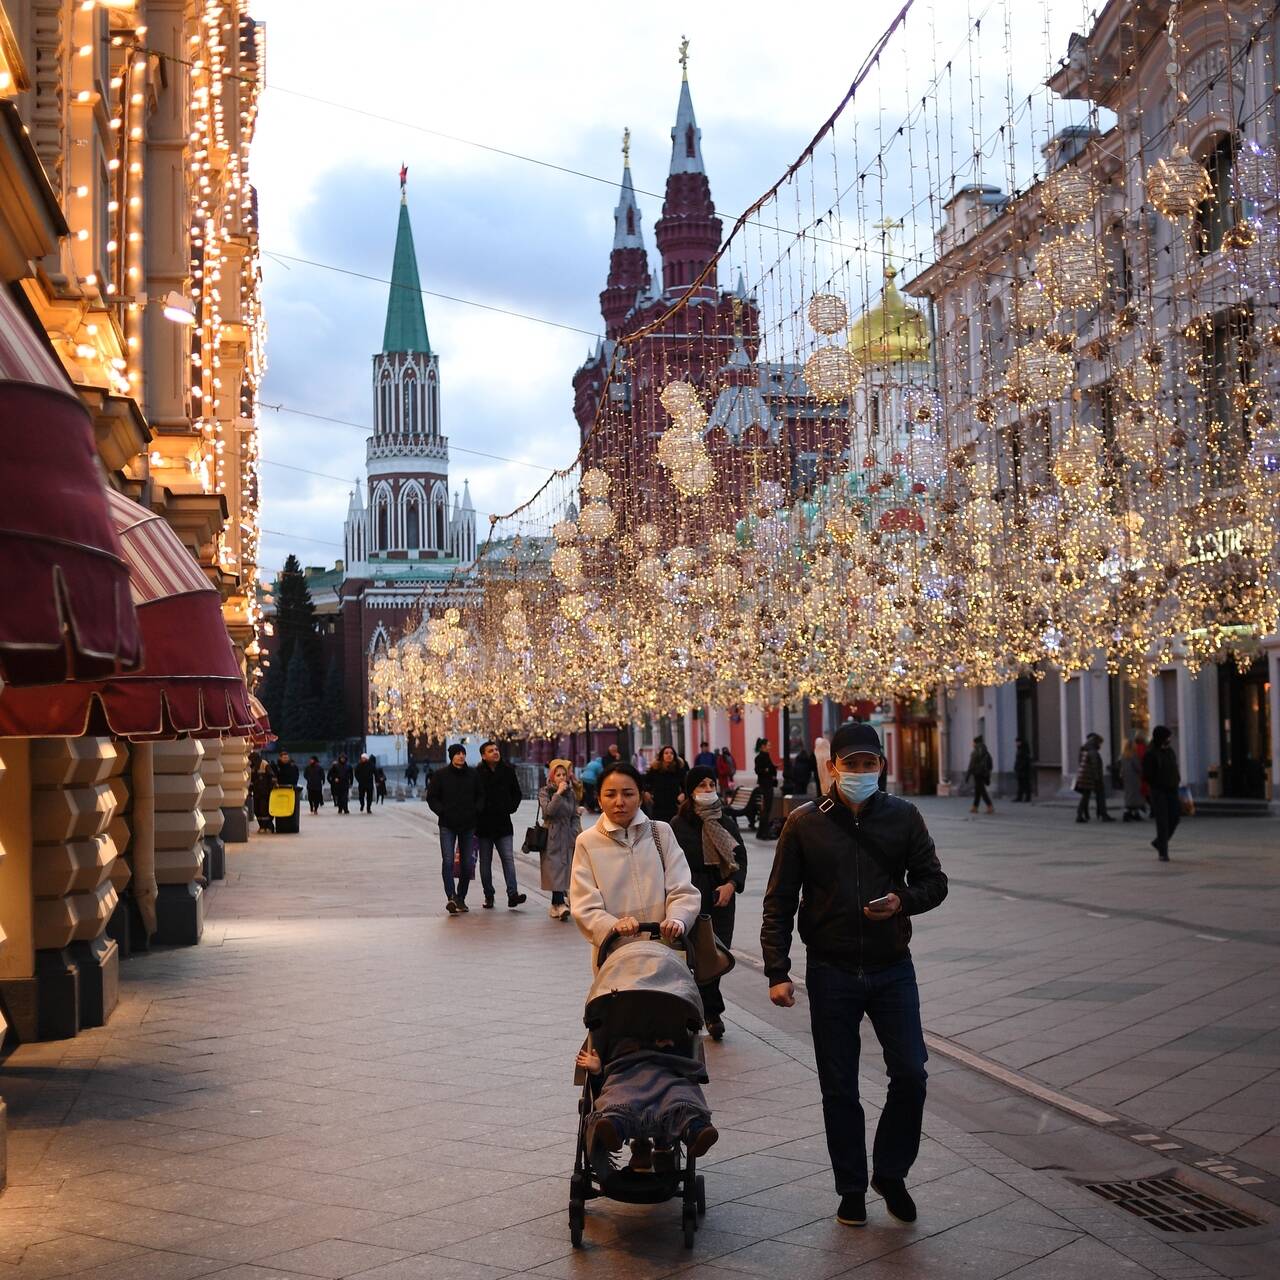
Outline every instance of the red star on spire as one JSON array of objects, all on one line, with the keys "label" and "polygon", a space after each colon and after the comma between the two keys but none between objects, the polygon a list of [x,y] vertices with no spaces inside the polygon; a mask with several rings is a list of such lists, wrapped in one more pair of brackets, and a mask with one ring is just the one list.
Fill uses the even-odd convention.
[{"label": "red star on spire", "polygon": [[407,180],[407,174],[408,170],[407,165],[402,164],[399,171],[400,184],[402,191],[405,189]]}]

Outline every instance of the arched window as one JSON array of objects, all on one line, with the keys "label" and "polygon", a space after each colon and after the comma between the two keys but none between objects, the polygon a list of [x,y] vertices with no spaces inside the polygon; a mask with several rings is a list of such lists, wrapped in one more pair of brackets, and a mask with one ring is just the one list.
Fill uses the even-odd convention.
[{"label": "arched window", "polygon": [[1209,197],[1199,206],[1196,217],[1196,243],[1201,255],[1208,255],[1221,250],[1225,234],[1237,223],[1239,211],[1234,203],[1231,179],[1236,150],[1235,140],[1229,136],[1221,136],[1203,160],[1210,177],[1211,189]]},{"label": "arched window", "polygon": [[429,389],[430,397],[430,433],[439,436],[440,428],[439,387],[434,375],[430,379]]},{"label": "arched window", "polygon": [[417,494],[410,494],[405,503],[404,513],[405,519],[405,545],[408,550],[415,551],[421,549],[421,506]]},{"label": "arched window", "polygon": [[412,370],[406,370],[403,380],[403,431],[408,434],[418,434],[421,430],[420,397],[417,379]]},{"label": "arched window", "polygon": [[626,214],[626,230],[628,235],[635,235],[635,225],[634,210],[629,207]]},{"label": "arched window", "polygon": [[446,500],[441,490],[437,489],[433,497],[433,511],[435,527],[435,546],[444,553],[448,551],[446,528]]},{"label": "arched window", "polygon": [[383,551],[389,550],[391,545],[391,514],[389,493],[384,489],[380,489],[374,499],[374,511],[376,550]]},{"label": "arched window", "polygon": [[393,410],[394,406],[392,385],[389,375],[383,377],[378,390],[378,429],[384,432],[389,432],[394,429],[393,418]]}]

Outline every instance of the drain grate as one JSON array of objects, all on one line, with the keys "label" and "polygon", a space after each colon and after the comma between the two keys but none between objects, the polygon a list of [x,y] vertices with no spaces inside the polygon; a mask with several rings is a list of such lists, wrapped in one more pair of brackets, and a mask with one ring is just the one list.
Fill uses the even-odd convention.
[{"label": "drain grate", "polygon": [[1216,1232],[1263,1225],[1261,1220],[1210,1195],[1194,1190],[1171,1176],[1126,1181],[1085,1184],[1085,1189],[1163,1231],[1181,1233]]}]

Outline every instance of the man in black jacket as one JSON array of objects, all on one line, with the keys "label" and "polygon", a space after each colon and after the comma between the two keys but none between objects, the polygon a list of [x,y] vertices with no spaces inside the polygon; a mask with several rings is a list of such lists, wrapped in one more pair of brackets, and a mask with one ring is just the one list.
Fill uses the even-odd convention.
[{"label": "man in black jacket", "polygon": [[515,909],[527,900],[527,895],[519,892],[514,859],[512,814],[516,812],[523,798],[515,768],[503,760],[497,743],[491,740],[480,745],[481,762],[477,769],[480,799],[479,814],[476,825],[480,877],[484,893],[484,907],[491,910],[495,904],[495,891],[492,874],[492,855],[496,845],[501,861],[510,909]]},{"label": "man in black jacket", "polygon": [[345,754],[340,754],[330,767],[328,777],[332,797],[338,814],[349,814],[349,792],[353,778],[353,772]]},{"label": "man in black jacket", "polygon": [[362,753],[354,771],[354,775],[357,786],[360,811],[366,813],[372,813],[376,762],[368,755]]},{"label": "man in black jacket", "polygon": [[782,831],[764,900],[761,942],[771,1002],[789,1008],[796,1002],[789,967],[793,920],[799,905],[799,931],[808,951],[806,981],[828,1147],[840,1201],[836,1219],[846,1225],[864,1225],[868,1180],[864,1119],[858,1088],[861,1019],[866,1013],[881,1043],[889,1079],[886,1101],[875,1135],[871,1187],[882,1195],[891,1214],[903,1222],[915,1221],[916,1209],[904,1182],[919,1150],[927,1078],[917,982],[909,950],[910,917],[938,906],[947,894],[947,882],[923,819],[916,807],[879,789],[884,766],[880,737],[871,725],[851,722],[839,727],[831,740],[832,791],[820,801],[793,811]]},{"label": "man in black jacket", "polygon": [[[432,772],[428,783],[427,803],[438,819],[442,862],[442,877],[446,895],[446,910],[452,915],[469,911],[464,899],[470,883],[472,845],[480,809],[479,781],[475,772],[467,765],[465,747],[458,743],[448,749],[449,763]],[[459,875],[456,882],[453,873],[455,851],[459,862]]]}]

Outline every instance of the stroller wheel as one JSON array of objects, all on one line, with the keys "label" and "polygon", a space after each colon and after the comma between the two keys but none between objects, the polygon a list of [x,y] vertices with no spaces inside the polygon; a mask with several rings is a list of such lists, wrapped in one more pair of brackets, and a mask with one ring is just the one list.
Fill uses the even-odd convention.
[{"label": "stroller wheel", "polygon": [[705,1182],[702,1175],[697,1175],[695,1181],[696,1208],[699,1215],[705,1215],[706,1211],[706,1205]]},{"label": "stroller wheel", "polygon": [[581,1248],[582,1244],[585,1221],[585,1207],[583,1202],[574,1200],[569,1205],[569,1216],[571,1243],[574,1248]]},{"label": "stroller wheel", "polygon": [[696,1209],[690,1206],[685,1206],[682,1215],[682,1222],[685,1249],[693,1249],[698,1223]]}]

